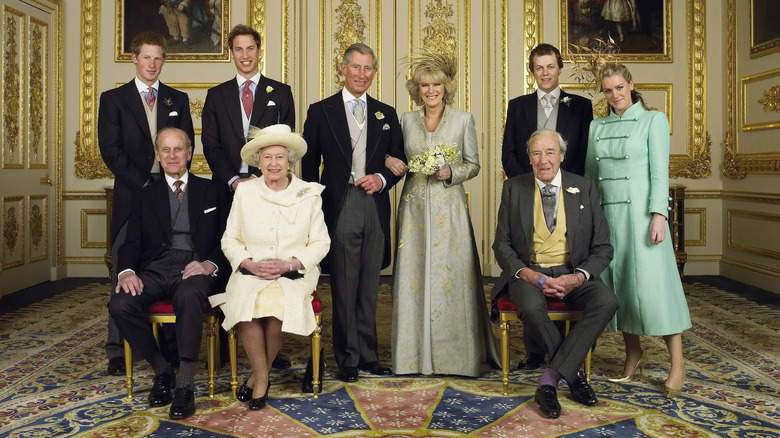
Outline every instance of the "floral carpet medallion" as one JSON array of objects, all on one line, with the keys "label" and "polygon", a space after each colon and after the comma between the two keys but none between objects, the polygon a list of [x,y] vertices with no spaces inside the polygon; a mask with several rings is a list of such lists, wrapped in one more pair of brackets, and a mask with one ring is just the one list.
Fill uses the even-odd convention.
[{"label": "floral carpet medallion", "polygon": [[[510,396],[502,397],[500,370],[494,370],[476,379],[447,377],[395,376],[380,378],[362,374],[359,382],[347,385],[335,379],[331,349],[325,348],[327,363],[323,390],[317,400],[299,392],[308,346],[307,338],[290,336],[283,350],[293,361],[293,368],[273,372],[267,408],[254,412],[229,397],[229,374],[227,366],[218,372],[215,398],[207,398],[205,364],[201,364],[196,376],[197,415],[180,422],[168,419],[168,407],[149,408],[147,398],[153,375],[147,364],[136,362],[134,399],[126,399],[124,379],[105,375],[106,362],[102,345],[106,335],[105,301],[108,285],[96,282],[0,317],[0,436],[27,437],[73,436],[86,437],[479,437],[780,437],[780,313],[703,284],[685,284],[694,327],[683,335],[688,374],[682,396],[669,400],[660,395],[668,367],[668,355],[661,339],[643,337],[642,342],[649,357],[643,376],[627,384],[613,384],[605,380],[622,370],[622,342],[619,334],[604,333],[594,353],[592,383],[600,403],[590,408],[573,402],[564,383],[558,390],[563,411],[560,419],[544,419],[533,399],[539,371],[515,371],[510,374]],[[389,323],[391,314],[389,288],[385,285],[380,295],[380,357],[389,362]],[[326,285],[318,289],[325,305],[325,345],[329,345],[329,292]],[[512,329],[512,359],[522,357],[521,328]],[[242,357],[238,366],[242,376],[248,375],[248,362]]]}]

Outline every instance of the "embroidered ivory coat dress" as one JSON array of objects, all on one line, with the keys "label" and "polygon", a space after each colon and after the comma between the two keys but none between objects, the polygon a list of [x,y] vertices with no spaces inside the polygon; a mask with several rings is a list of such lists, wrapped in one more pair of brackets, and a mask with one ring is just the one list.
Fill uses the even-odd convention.
[{"label": "embroidered ivory coat dress", "polygon": [[[322,211],[322,199],[319,195],[325,187],[317,183],[304,182],[293,175],[290,184],[283,190],[276,192],[267,187],[263,176],[238,184],[222,241],[222,249],[233,270],[224,293],[209,297],[212,306],[220,305],[225,315],[223,326],[227,331],[238,322],[249,321],[254,317],[253,312],[258,307],[258,296],[268,289],[270,298],[274,300],[273,291],[278,285],[283,292],[282,331],[307,336],[314,330],[316,324],[311,302],[320,274],[319,264],[329,250],[330,240]],[[284,277],[274,280],[266,280],[239,272],[239,266],[244,259],[250,258],[256,261],[267,259],[289,260],[294,257],[302,262],[304,277],[294,280]],[[274,312],[263,316],[275,316]]]},{"label": "embroidered ivory coat dress", "polygon": [[487,368],[486,358],[498,361],[488,315],[477,251],[465,193],[462,183],[476,176],[480,169],[476,131],[473,114],[445,106],[444,114],[435,133],[426,133],[423,110],[403,114],[401,121],[406,156],[410,158],[423,152],[427,146],[443,143],[455,144],[462,155],[462,162],[451,165],[452,177],[450,184],[420,173],[408,173],[403,188],[397,216],[397,251],[394,269],[392,337],[393,369],[396,374],[446,374],[477,376]]},{"label": "embroidered ivory coat dress", "polygon": [[646,110],[638,103],[631,106],[619,117],[611,111],[609,116],[591,122],[585,174],[595,180],[602,197],[602,205],[610,227],[614,256],[612,262],[601,274],[602,280],[617,294],[619,305],[617,313],[606,329],[640,335],[667,335],[680,333],[692,326],[677,267],[669,228],[666,224],[666,238],[658,245],[651,245],[649,227],[654,212],[668,217],[668,174],[670,143],[669,124],[663,113]]}]

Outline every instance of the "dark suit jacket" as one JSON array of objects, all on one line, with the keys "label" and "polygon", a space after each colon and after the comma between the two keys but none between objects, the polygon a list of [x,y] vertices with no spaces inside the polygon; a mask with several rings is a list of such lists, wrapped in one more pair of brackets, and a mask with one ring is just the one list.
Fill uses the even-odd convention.
[{"label": "dark suit jacket", "polygon": [[[538,98],[536,92],[520,96],[509,101],[502,147],[502,162],[505,174],[508,178],[532,171],[526,144],[532,133],[537,130],[537,116]],[[584,175],[589,127],[590,123],[593,119],[592,104],[589,99],[576,95],[567,93],[561,90],[556,126],[556,130],[567,143],[567,150],[564,161],[561,165],[561,169],[580,175]],[[562,101],[566,96],[571,99],[568,105]]]},{"label": "dark suit jacket", "polygon": [[[310,105],[303,131],[303,136],[308,145],[308,151],[301,160],[302,170],[302,178],[307,181],[318,182],[326,186],[322,194],[324,216],[330,234],[334,236],[336,221],[343,205],[349,183],[352,161],[352,150],[350,134],[341,89],[335,95]],[[389,189],[401,179],[384,166],[386,155],[391,155],[406,162],[401,129],[395,109],[367,95],[366,127],[367,131],[366,175],[381,173],[387,183],[384,190],[373,195],[385,237],[385,244],[382,267],[389,266],[391,258],[390,231],[390,208]],[[321,178],[319,172],[321,159],[325,162]]]},{"label": "dark suit jacket", "polygon": [[[150,132],[144,108],[135,83],[133,79],[130,82],[114,89],[101,93],[98,116],[98,141],[102,158],[115,177],[113,197],[112,230],[112,241],[129,217],[135,197],[146,182],[150,180],[150,170],[155,159],[153,140],[154,133]],[[187,94],[160,83],[157,98],[157,130],[170,126],[183,129],[194,142],[194,133]]]},{"label": "dark suit jacket", "polygon": [[[601,281],[599,275],[609,264],[613,255],[613,248],[610,243],[610,233],[608,224],[600,204],[600,198],[594,182],[590,179],[563,171],[561,192],[565,205],[567,236],[572,266],[587,271],[591,276],[590,281]],[[502,273],[492,292],[493,299],[501,293],[511,279],[519,269],[530,266],[533,248],[534,192],[538,188],[532,172],[508,179],[504,183],[497,221],[495,240],[492,247]],[[576,188],[579,193],[570,193],[567,188]]]},{"label": "dark suit jacket", "polygon": [[[202,132],[201,136],[205,157],[213,174],[213,178],[225,186],[232,177],[238,175],[242,161],[239,153],[246,143],[243,131],[242,110],[238,85],[235,77],[208,90],[202,114]],[[295,131],[295,116],[293,96],[289,85],[261,76],[255,92],[253,109],[250,119],[250,125],[261,129],[276,124],[286,124]],[[250,166],[250,172],[260,176],[260,170]],[[269,93],[265,92],[268,86],[274,89]],[[271,100],[275,105],[267,106]]]},{"label": "dark suit jacket", "polygon": [[[171,221],[169,188],[164,177],[143,189],[136,200],[134,209],[128,221],[127,236],[124,244],[119,250],[117,264],[119,273],[128,268],[140,273],[150,263],[171,247],[172,227]],[[201,262],[208,260],[217,264],[220,288],[224,287],[231,269],[221,250],[221,241],[230,207],[226,191],[215,182],[190,174],[186,190],[188,200],[191,235],[197,260]]]}]

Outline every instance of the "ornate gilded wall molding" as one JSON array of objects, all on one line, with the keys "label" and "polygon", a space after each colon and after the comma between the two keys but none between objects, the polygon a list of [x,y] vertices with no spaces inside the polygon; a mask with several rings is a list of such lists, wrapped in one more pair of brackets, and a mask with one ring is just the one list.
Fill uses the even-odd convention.
[{"label": "ornate gilded wall molding", "polygon": [[21,36],[24,26],[24,13],[5,5],[3,9],[3,17],[5,32],[3,36],[3,84],[2,88],[4,109],[3,114],[2,140],[3,168],[10,169],[20,169],[24,167],[24,149],[22,139],[22,131],[20,126],[22,99],[22,74],[21,69],[24,54],[19,45],[23,40]]},{"label": "ornate gilded wall molding", "polygon": [[365,41],[366,27],[367,21],[362,12],[362,9],[357,0],[342,0],[340,4],[335,10],[335,21],[340,25],[332,32],[333,39],[336,43],[336,47],[332,51],[334,69],[333,80],[336,90],[344,86],[344,81],[339,69],[339,64],[346,49],[353,43],[358,42]]},{"label": "ornate gilded wall molding", "polygon": [[[249,0],[247,4],[247,24],[261,34],[261,69],[264,75],[266,72],[265,64],[267,43],[266,38],[267,33],[266,24],[267,19],[266,16],[266,4],[265,0]],[[232,26],[226,26],[228,34]]]},{"label": "ornate gilded wall molding", "polygon": [[29,197],[29,210],[28,215],[30,244],[28,247],[28,259],[30,263],[47,259],[49,251],[49,247],[48,230],[49,230],[48,195],[37,195]]},{"label": "ornate gilded wall molding", "polygon": [[745,131],[772,129],[780,128],[780,119],[755,122],[749,122],[747,116],[749,108],[752,113],[758,112],[758,106],[754,104],[761,104],[764,112],[772,111],[776,111],[780,112],[780,85],[775,85],[767,89],[763,90],[762,97],[753,102],[750,102],[751,106],[749,107],[748,96],[748,87],[752,84],[763,83],[763,87],[769,84],[774,84],[777,79],[780,79],[780,68],[768,71],[741,78],[739,96],[740,130]]},{"label": "ornate gilded wall molding", "polygon": [[732,179],[743,179],[749,174],[775,174],[780,173],[780,152],[758,153],[739,153],[738,108],[738,59],[737,55],[738,38],[736,25],[738,17],[737,0],[727,0],[727,7],[727,130],[724,143],[723,173],[725,177]]},{"label": "ornate gilded wall molding", "polygon": [[431,0],[426,7],[424,15],[428,20],[428,24],[422,29],[423,39],[422,46],[435,52],[448,52],[457,51],[458,43],[456,26],[451,21],[454,15],[454,7],[446,0]]},{"label": "ornate gilded wall molding", "polygon": [[29,147],[28,159],[30,168],[46,168],[47,146],[46,136],[45,115],[48,108],[47,101],[48,94],[44,84],[48,83],[48,73],[45,69],[44,60],[47,55],[46,51],[48,39],[48,28],[45,22],[30,17],[31,30],[30,35],[29,88],[30,95],[29,104]]},{"label": "ornate gilded wall molding", "polygon": [[24,200],[22,196],[3,197],[2,204],[3,240],[4,244],[0,251],[2,251],[3,269],[5,270],[24,264],[24,241],[25,237]]},{"label": "ornate gilded wall molding", "polygon": [[711,176],[711,136],[706,130],[706,85],[705,4],[704,0],[687,0],[686,7],[686,30],[688,75],[687,94],[688,99],[687,118],[687,154],[673,154],[670,158],[670,168],[669,173],[671,178],[682,178],[702,179]]},{"label": "ornate gilded wall molding", "polygon": [[763,105],[763,110],[766,112],[770,111],[775,112],[780,112],[780,85],[777,85],[763,91],[762,96],[757,102]]},{"label": "ornate gilded wall molding", "polygon": [[[736,223],[739,218],[746,219],[751,219],[755,221],[763,221],[776,226],[780,223],[780,214],[734,209],[727,209],[727,246],[733,249],[771,258],[776,259],[780,259],[780,251],[768,247],[764,247],[744,242],[739,242],[735,233],[738,230],[745,230],[747,225],[739,226]],[[769,246],[773,245],[773,241],[762,240]]]},{"label": "ornate gilded wall molding", "polygon": [[[543,28],[542,27],[542,0],[525,0],[524,9],[525,34],[524,41],[523,60],[528,59],[531,51],[541,40]],[[523,70],[525,74],[526,89],[526,93],[532,93],[535,89],[535,80],[532,74],[531,75],[526,66]],[[523,65],[527,64],[523,61]]]},{"label": "ornate gilded wall molding", "polygon": [[80,104],[80,129],[76,139],[76,147],[75,168],[77,177],[89,179],[110,178],[112,175],[105,165],[100,156],[97,140],[97,109],[99,74],[97,54],[100,54],[100,1],[92,0],[82,0],[81,5],[81,31]]}]

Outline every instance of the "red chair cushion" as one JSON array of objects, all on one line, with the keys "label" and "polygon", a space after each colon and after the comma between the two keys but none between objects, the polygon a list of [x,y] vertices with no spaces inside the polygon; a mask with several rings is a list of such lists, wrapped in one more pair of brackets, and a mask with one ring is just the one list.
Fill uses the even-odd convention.
[{"label": "red chair cushion", "polygon": [[[548,301],[547,306],[548,312],[578,312],[581,311],[574,306],[564,301],[558,300]],[[508,295],[502,295],[496,300],[496,305],[500,313],[517,313],[517,308]]]},{"label": "red chair cushion", "polygon": [[[163,300],[156,302],[149,306],[146,311],[147,315],[157,315],[174,314],[173,306],[172,305],[172,300]],[[215,314],[216,310],[210,306],[209,301],[204,301],[204,313],[208,315]]]},{"label": "red chair cushion", "polygon": [[320,315],[322,311],[322,304],[316,290],[312,293],[313,298],[312,305],[315,315]]}]

